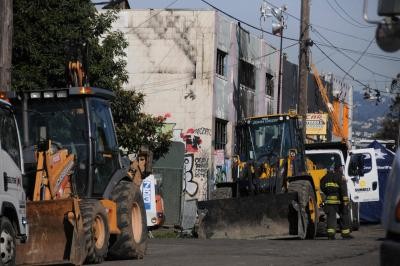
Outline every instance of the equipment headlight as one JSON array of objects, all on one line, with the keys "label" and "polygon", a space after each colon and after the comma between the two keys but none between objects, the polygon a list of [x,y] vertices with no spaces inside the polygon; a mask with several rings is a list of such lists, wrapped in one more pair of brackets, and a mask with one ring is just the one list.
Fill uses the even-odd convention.
[{"label": "equipment headlight", "polygon": [[67,91],[57,91],[56,95],[58,99],[59,98],[66,98],[67,96]]},{"label": "equipment headlight", "polygon": [[41,98],[41,93],[39,92],[31,92],[30,95],[31,100],[32,99],[36,99]]},{"label": "equipment headlight", "polygon": [[54,98],[54,92],[50,91],[51,92],[44,92],[43,95],[44,98]]}]

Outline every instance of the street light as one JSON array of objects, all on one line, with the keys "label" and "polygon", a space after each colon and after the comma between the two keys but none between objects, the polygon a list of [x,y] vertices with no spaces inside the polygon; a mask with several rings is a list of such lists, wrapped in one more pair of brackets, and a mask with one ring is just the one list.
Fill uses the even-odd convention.
[{"label": "street light", "polygon": [[287,9],[286,4],[279,8],[275,8],[268,6],[267,2],[264,0],[261,6],[260,10],[261,14],[260,19],[260,23],[261,25],[261,20],[269,17],[273,17],[278,21],[272,22],[272,33],[275,35],[280,35],[280,47],[279,64],[278,85],[277,108],[277,113],[280,113],[280,98],[282,83],[282,60],[283,56],[282,55],[283,33],[283,29],[286,28],[286,22],[284,17],[284,13]]}]

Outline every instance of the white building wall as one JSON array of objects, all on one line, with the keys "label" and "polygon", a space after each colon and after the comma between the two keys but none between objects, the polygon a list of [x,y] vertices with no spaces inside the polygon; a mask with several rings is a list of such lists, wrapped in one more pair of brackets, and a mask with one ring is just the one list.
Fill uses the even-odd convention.
[{"label": "white building wall", "polygon": [[[129,80],[124,89],[142,91],[146,96],[143,111],[150,114],[165,116],[167,125],[174,131],[174,140],[185,142],[186,146],[183,187],[186,199],[206,199],[213,188],[216,180],[230,181],[230,159],[234,152],[234,130],[236,123],[236,112],[234,100],[234,89],[238,84],[238,62],[239,50],[237,37],[238,25],[214,11],[168,10],[123,10],[113,28],[122,31],[128,40],[127,56]],[[275,50],[257,37],[250,34],[247,39],[241,38],[244,59],[255,66],[256,87],[250,108],[254,111],[253,115],[268,114],[267,104],[272,105],[272,109],[276,111],[278,52],[266,57],[265,55]],[[227,143],[224,153],[224,165],[216,166],[214,146],[215,118],[227,121]],[[227,53],[227,70],[225,76],[216,75],[216,60],[217,48]],[[266,71],[275,76],[275,93],[272,98],[265,95],[265,83]]]}]

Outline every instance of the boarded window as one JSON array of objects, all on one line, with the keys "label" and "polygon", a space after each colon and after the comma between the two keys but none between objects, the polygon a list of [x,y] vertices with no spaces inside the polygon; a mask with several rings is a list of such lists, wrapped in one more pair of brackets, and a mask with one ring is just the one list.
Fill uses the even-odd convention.
[{"label": "boarded window", "polygon": [[216,119],[215,124],[215,148],[216,150],[225,149],[225,148],[227,141],[227,121],[220,119]]}]

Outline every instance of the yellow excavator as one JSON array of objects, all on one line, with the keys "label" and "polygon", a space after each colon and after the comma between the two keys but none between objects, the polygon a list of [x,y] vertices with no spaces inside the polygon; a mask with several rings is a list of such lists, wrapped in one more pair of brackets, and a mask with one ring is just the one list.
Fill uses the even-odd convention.
[{"label": "yellow excavator", "polygon": [[303,124],[302,117],[293,112],[291,113],[248,118],[239,123],[236,130],[237,138],[236,148],[237,154],[233,164],[233,182],[217,184],[217,189],[229,189],[232,197],[198,202],[199,223],[197,232],[200,238],[234,238],[241,239],[295,237],[302,239],[315,237],[319,220],[319,207],[322,202],[319,190],[319,177],[308,174],[304,151],[303,134],[302,128]]},{"label": "yellow excavator", "polygon": [[[19,119],[23,134],[25,167],[24,186],[27,196],[27,220],[30,227],[30,234],[27,243],[17,247],[17,265],[73,264],[78,265],[85,263],[101,263],[105,258],[118,259],[143,258],[147,245],[147,235],[146,218],[143,200],[140,190],[140,181],[148,175],[151,165],[151,153],[147,151],[140,152],[135,160],[131,162],[120,155],[109,103],[115,97],[111,91],[92,87],[77,86],[63,89],[57,89],[19,93],[18,98],[11,99],[19,113]],[[82,73],[78,74],[76,68],[71,70],[81,85]]]}]

